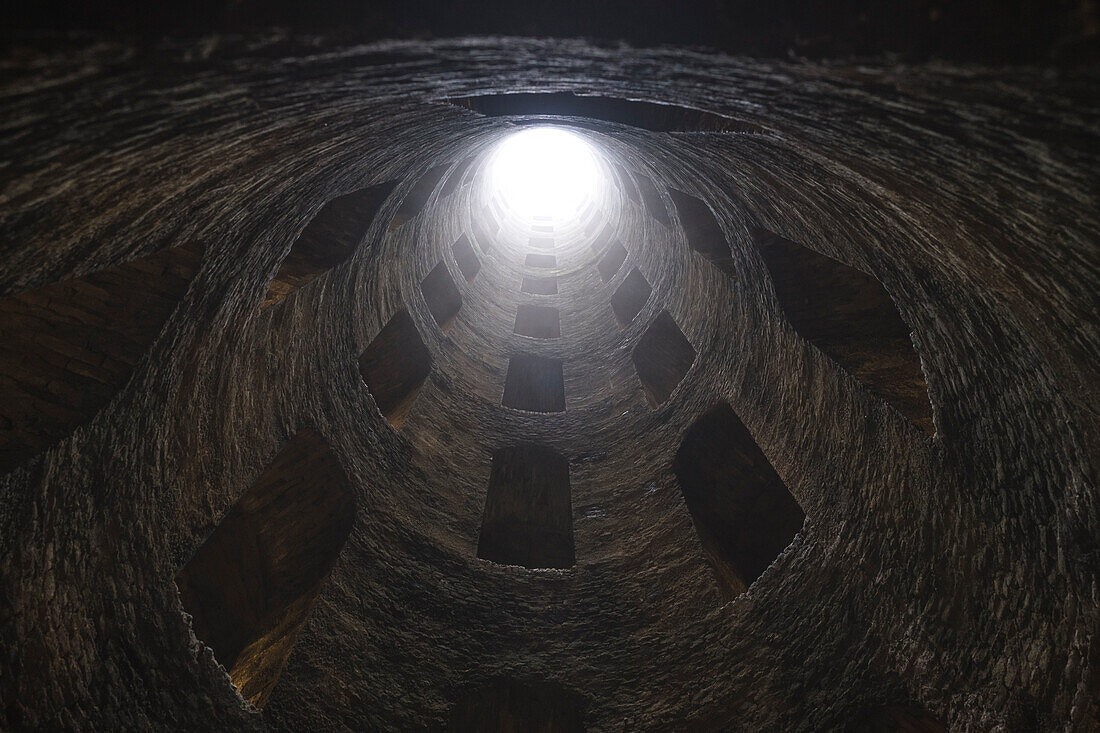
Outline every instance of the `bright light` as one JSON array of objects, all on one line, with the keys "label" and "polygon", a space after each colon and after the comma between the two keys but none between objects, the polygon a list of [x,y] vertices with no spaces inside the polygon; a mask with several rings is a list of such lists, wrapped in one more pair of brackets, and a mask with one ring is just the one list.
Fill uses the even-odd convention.
[{"label": "bright light", "polygon": [[546,216],[558,219],[576,215],[580,207],[595,195],[599,174],[592,148],[583,138],[566,130],[550,127],[535,127],[513,134],[501,142],[494,154],[491,170],[491,180],[493,188],[516,215],[530,219],[536,216]]}]

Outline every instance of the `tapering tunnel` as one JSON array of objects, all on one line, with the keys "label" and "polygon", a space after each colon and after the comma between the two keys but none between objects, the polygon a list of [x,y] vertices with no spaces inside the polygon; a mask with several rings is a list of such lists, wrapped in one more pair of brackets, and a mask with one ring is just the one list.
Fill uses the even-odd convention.
[{"label": "tapering tunnel", "polygon": [[14,730],[851,731],[1096,730],[1100,725],[1100,497],[1097,493],[1097,139],[1095,77],[927,66],[834,66],[546,40],[472,39],[300,48],[273,42],[203,48],[170,44],[152,67],[121,49],[52,58],[49,76],[29,69],[2,84],[4,183],[0,318],[1,728]]}]

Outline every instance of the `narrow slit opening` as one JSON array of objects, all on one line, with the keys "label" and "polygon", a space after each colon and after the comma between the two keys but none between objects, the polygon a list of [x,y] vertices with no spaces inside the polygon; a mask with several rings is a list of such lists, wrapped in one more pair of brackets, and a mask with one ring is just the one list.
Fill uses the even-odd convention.
[{"label": "narrow slit opening", "polygon": [[494,452],[477,553],[479,558],[502,564],[523,566],[530,569],[547,568],[569,568],[575,564],[570,484],[568,462],[563,456],[546,447],[527,444],[500,449]]},{"label": "narrow slit opening", "polygon": [[429,311],[444,333],[448,332],[460,310],[462,305],[462,297],[445,263],[441,260],[421,282],[421,290]]},{"label": "narrow slit opening", "polygon": [[547,339],[561,337],[559,312],[557,308],[545,306],[526,304],[520,304],[517,309],[517,313],[514,326],[514,333],[534,338]]},{"label": "narrow slit opening", "polygon": [[714,265],[719,270],[732,277],[735,273],[729,244],[716,219],[713,212],[707,204],[699,199],[671,188],[669,192],[676,209],[688,245]]},{"label": "narrow slit opening", "polygon": [[756,240],[772,280],[774,291],[785,316],[797,333],[827,355],[853,377],[930,435],[935,434],[933,412],[923,371],[908,326],[902,318],[890,296],[880,282],[869,274],[766,231],[756,231]]},{"label": "narrow slit opening", "polygon": [[359,362],[360,372],[380,411],[395,429],[400,429],[410,410],[420,389],[430,372],[431,366],[430,354],[421,337],[412,318],[406,310],[402,309],[396,313],[368,346],[361,356]]},{"label": "narrow slit opening", "polygon": [[732,408],[723,402],[700,416],[687,431],[674,460],[673,469],[704,551],[725,597],[732,598],[745,591],[790,543],[806,519],[803,511]]},{"label": "narrow slit opening", "polygon": [[639,341],[632,354],[635,367],[650,406],[655,408],[666,402],[693,364],[696,354],[695,350],[667,311],[662,311],[650,325]]},{"label": "narrow slit opening", "polygon": [[185,294],[201,262],[201,248],[195,244],[162,250],[152,255],[16,295],[0,299],[0,473],[6,473],[64,438],[103,409],[128,383],[139,360],[146,353]]},{"label": "narrow slit opening", "polygon": [[194,634],[212,649],[243,696],[259,708],[266,703],[283,670],[300,633],[352,527],[355,505],[354,495],[343,470],[320,434],[306,429],[290,440],[225,516],[176,577],[183,607],[191,615]]},{"label": "narrow slit opening", "polygon": [[647,302],[652,291],[651,286],[638,269],[634,267],[611,297],[611,307],[620,326],[624,328],[634,320]]},{"label": "narrow slit opening", "polygon": [[261,307],[268,307],[284,299],[287,295],[349,259],[367,232],[384,202],[396,185],[395,180],[352,192],[328,201],[307,224],[280,265]]},{"label": "narrow slit opening", "polygon": [[505,407],[534,412],[565,412],[565,399],[562,360],[526,354],[520,354],[510,358],[506,377],[502,403]]}]

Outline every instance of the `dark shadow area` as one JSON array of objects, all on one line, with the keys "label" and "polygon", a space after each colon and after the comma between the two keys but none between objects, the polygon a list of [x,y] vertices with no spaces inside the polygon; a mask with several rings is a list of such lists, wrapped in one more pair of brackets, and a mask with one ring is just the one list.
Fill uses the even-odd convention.
[{"label": "dark shadow area", "polygon": [[521,335],[542,339],[557,338],[561,336],[560,321],[558,308],[526,304],[520,304],[517,309],[517,313],[514,326],[514,333]]},{"label": "dark shadow area", "polygon": [[423,174],[406,194],[397,212],[389,225],[391,231],[416,217],[427,203],[436,187],[449,168],[451,164],[446,163],[432,168]]},{"label": "dark shadow area", "polygon": [[586,118],[635,127],[656,132],[718,132],[761,133],[765,131],[759,126],[703,110],[666,103],[625,99],[613,97],[581,95],[570,92],[551,92],[547,93],[520,93],[458,97],[446,99],[449,103],[492,117],[533,116],[545,117]]},{"label": "dark shadow area", "polygon": [[527,266],[543,268],[552,268],[556,267],[556,256],[547,254],[530,253],[526,255],[525,262]]},{"label": "dark shadow area", "polygon": [[666,401],[693,364],[696,353],[668,311],[662,311],[645,332],[634,349],[632,356],[635,367],[651,407],[655,408]]},{"label": "dark shadow area", "polygon": [[556,295],[558,292],[557,276],[550,276],[548,277],[524,277],[521,286],[521,291],[528,294],[545,295]]},{"label": "dark shadow area", "polygon": [[311,430],[304,430],[287,443],[250,488],[241,497],[176,577],[183,607],[191,616],[195,635],[213,650],[219,663],[225,666],[242,695],[260,708],[266,703],[308,618],[316,598],[351,530],[356,500],[344,472],[322,437]]},{"label": "dark shadow area", "polygon": [[431,358],[411,316],[403,309],[396,313],[368,346],[359,359],[360,372],[381,413],[396,429],[400,429],[421,387],[431,370]]},{"label": "dark shadow area", "polygon": [[570,568],[575,563],[568,461],[555,451],[541,446],[526,444],[497,450],[493,454],[492,465],[477,553],[479,558],[502,564],[517,565],[529,568]]},{"label": "dark shadow area", "polygon": [[597,265],[597,268],[602,279],[605,283],[610,281],[620,269],[625,261],[627,256],[627,251],[620,241],[614,241],[608,248],[606,252]]},{"label": "dark shadow area", "polygon": [[92,418],[127,384],[139,359],[145,354],[186,292],[200,264],[201,251],[198,245],[165,249],[153,255],[0,300],[0,472],[6,473],[55,443]]},{"label": "dark shadow area", "polygon": [[722,403],[699,417],[688,430],[674,459],[673,468],[703,548],[725,596],[730,599],[745,591],[789,544],[804,524],[805,514],[729,404]]},{"label": "dark shadow area", "polygon": [[652,179],[647,176],[635,173],[635,179],[645,208],[653,218],[666,227],[672,226],[664,201]]},{"label": "dark shadow area", "polygon": [[734,277],[735,272],[729,244],[716,219],[713,212],[708,205],[699,199],[671,188],[669,192],[677,211],[678,217],[683,228],[688,245],[728,276]]},{"label": "dark shadow area", "polygon": [[306,226],[281,264],[271,284],[261,307],[267,307],[285,298],[288,294],[348,259],[362,240],[383,203],[397,184],[392,181],[359,190],[327,202]]},{"label": "dark shadow area", "polygon": [[777,298],[788,320],[799,334],[826,354],[871,391],[885,400],[930,435],[934,434],[933,414],[919,357],[914,348],[909,327],[902,319],[888,293],[875,278],[861,271],[768,232],[759,230],[753,233],[770,274]]},{"label": "dark shadow area", "polygon": [[619,178],[621,187],[631,201],[637,204],[641,201],[639,192],[636,184],[633,178],[624,166],[615,162],[614,166]]},{"label": "dark shadow area", "polygon": [[448,176],[440,192],[440,198],[447,198],[453,194],[463,182],[463,179],[467,171],[476,159],[476,157],[471,155],[460,161],[452,170]]},{"label": "dark shadow area", "polygon": [[519,354],[510,359],[506,377],[502,403],[505,407],[535,412],[565,412],[565,397],[562,364],[560,360],[525,354]]},{"label": "dark shadow area", "polygon": [[446,733],[584,733],[585,701],[581,696],[555,682],[547,681],[520,681],[512,679],[501,679],[467,694],[456,703],[449,716]]},{"label": "dark shadow area", "polygon": [[480,270],[481,264],[467,236],[464,234],[455,242],[452,248],[456,263],[463,276],[467,282],[472,281],[476,276]]},{"label": "dark shadow area", "polygon": [[429,273],[421,283],[421,290],[431,314],[444,333],[448,332],[462,305],[462,297],[445,263],[441,260]]},{"label": "dark shadow area", "polygon": [[652,291],[651,286],[636,266],[625,278],[611,298],[611,307],[620,326],[624,328],[631,323],[645,305]]}]

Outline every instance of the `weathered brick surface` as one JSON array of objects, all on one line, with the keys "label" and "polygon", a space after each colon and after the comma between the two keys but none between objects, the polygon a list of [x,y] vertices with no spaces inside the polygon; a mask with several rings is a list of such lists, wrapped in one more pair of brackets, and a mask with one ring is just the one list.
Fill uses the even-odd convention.
[{"label": "weathered brick surface", "polygon": [[[83,426],[0,482],[0,727],[17,729],[414,730],[442,726],[456,701],[496,679],[551,680],[584,697],[588,730],[838,730],[887,709],[926,711],[957,731],[1093,729],[1100,695],[1097,444],[1097,121],[1095,76],[1012,70],[765,63],[673,51],[594,48],[579,42],[463,41],[320,49],[315,44],[214,39],[147,57],[108,44],[6,62],[3,107],[0,292],[14,296],[173,247],[202,244],[202,266],[119,394]],[[644,208],[624,195],[616,232],[630,256],[607,284],[590,249],[557,262],[558,294],[521,293],[522,278],[539,274],[500,248],[492,255],[468,218],[477,186],[465,186],[388,232],[404,194],[440,162],[464,160],[507,130],[504,123],[431,99],[539,87],[674,102],[736,118],[764,134],[667,133],[590,123],[591,133],[636,181]],[[293,433],[315,426],[347,473],[357,503],[353,528],[262,714],[247,708],[183,616],[172,578]],[[874,275],[912,328],[936,416],[932,439],[805,340],[785,321],[751,232],[762,228]],[[724,604],[670,467],[687,426],[719,400],[730,404],[808,516],[802,533],[744,595]],[[556,450],[570,461],[576,567],[532,572],[475,557],[492,452],[521,438]],[[261,310],[279,260],[318,210],[337,195],[390,180],[402,180],[351,258]],[[395,311],[408,308],[434,364],[399,433],[380,415],[358,371],[358,357]],[[660,311],[667,310],[698,354],[680,387],[658,410],[646,404],[630,351]],[[508,357],[524,350],[563,361],[566,413],[524,414],[500,405]],[[478,246],[483,268],[471,282],[452,271],[464,303],[447,335],[433,321],[417,287],[463,232]],[[731,247],[731,277],[685,243],[669,187],[709,203]],[[559,308],[563,338],[540,343],[511,333],[520,298]],[[620,329],[608,302],[635,266],[654,290],[637,317]],[[76,343],[65,359],[121,358],[98,342],[101,352]]]}]

